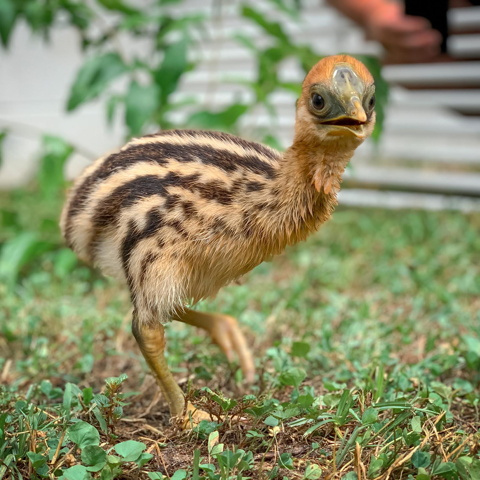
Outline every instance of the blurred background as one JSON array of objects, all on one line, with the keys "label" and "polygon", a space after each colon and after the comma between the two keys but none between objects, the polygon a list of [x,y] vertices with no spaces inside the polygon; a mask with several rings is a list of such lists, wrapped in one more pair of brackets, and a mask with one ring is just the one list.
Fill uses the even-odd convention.
[{"label": "blurred background", "polygon": [[[306,476],[305,459],[310,458],[324,469],[323,478],[431,478],[478,480],[480,468],[480,33],[480,0],[294,0],[0,0],[0,478],[32,478],[33,467],[41,478],[58,476],[67,467],[85,470],[77,448],[59,450],[71,420],[84,419],[107,440],[154,437],[169,444],[146,468],[168,470],[191,469],[194,448],[205,448],[204,437],[170,436],[167,408],[131,335],[131,304],[128,290],[80,262],[61,237],[57,224],[70,180],[97,158],[122,146],[129,138],[169,128],[198,128],[227,131],[283,149],[292,142],[296,103],[305,73],[324,55],[350,53],[364,62],[375,77],[377,124],[371,139],[359,148],[346,172],[336,212],[317,234],[250,272],[242,282],[222,289],[217,298],[197,307],[237,317],[256,356],[258,380],[253,387],[257,432],[240,428],[224,440],[229,449],[234,441],[255,455],[255,472],[262,474],[267,447],[276,449],[266,463],[276,479],[283,448],[299,456],[294,478],[315,479],[323,474]],[[201,332],[174,321],[167,327],[168,363],[181,387],[191,392],[205,385],[233,399],[243,396],[242,375]],[[319,411],[291,420],[315,396],[315,404],[335,420],[321,421],[314,441],[305,431]],[[277,406],[284,408],[280,434],[269,428]],[[361,476],[357,461],[359,441],[369,474]],[[379,424],[365,415],[375,403],[379,409]],[[130,405],[116,391],[123,381]],[[133,470],[120,478],[148,478]]]},{"label": "blurred background", "polygon": [[[0,130],[2,134],[2,163],[0,171],[0,190],[26,184],[37,172],[42,151],[60,147],[47,144],[54,137],[64,142],[66,173],[70,180],[94,159],[122,145],[131,136],[179,126],[225,130],[284,149],[292,141],[296,99],[305,73],[321,56],[345,52],[362,57],[377,78],[379,127],[374,138],[359,149],[348,173],[341,197],[342,204],[402,207],[479,209],[480,203],[474,198],[480,194],[480,7],[466,3],[448,11],[447,51],[416,57],[414,44],[410,55],[393,57],[381,35],[365,24],[362,9],[369,22],[373,16],[373,5],[393,2],[370,0],[359,2],[312,0],[204,1],[196,0],[125,3],[121,0],[71,1],[52,2],[1,0],[0,7],[2,47],[0,51]],[[433,12],[441,18],[441,2],[437,2]],[[393,28],[390,34],[401,35]]]}]

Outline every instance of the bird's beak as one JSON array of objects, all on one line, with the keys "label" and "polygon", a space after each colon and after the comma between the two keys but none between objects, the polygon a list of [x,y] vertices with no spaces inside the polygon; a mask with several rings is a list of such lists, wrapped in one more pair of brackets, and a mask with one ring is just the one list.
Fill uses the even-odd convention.
[{"label": "bird's beak", "polygon": [[364,137],[362,125],[367,122],[367,116],[362,104],[361,98],[363,98],[365,87],[362,81],[352,69],[347,65],[340,65],[334,70],[332,81],[332,85],[343,106],[345,113],[334,119],[330,119],[329,124],[333,124],[345,128],[360,138]]}]

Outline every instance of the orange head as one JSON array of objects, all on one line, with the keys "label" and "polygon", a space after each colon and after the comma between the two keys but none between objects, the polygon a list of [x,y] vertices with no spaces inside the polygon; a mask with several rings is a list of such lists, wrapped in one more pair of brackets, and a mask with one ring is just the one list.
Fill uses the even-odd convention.
[{"label": "orange head", "polygon": [[314,134],[322,140],[329,138],[333,140],[339,137],[346,137],[359,144],[372,133],[375,122],[375,89],[373,77],[364,65],[356,59],[347,55],[337,55],[323,58],[310,70],[303,83],[301,96],[297,104],[297,131]]}]

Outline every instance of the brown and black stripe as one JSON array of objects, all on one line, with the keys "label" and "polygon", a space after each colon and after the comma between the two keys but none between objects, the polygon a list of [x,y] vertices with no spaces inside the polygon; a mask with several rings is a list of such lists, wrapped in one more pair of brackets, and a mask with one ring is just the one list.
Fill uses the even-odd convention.
[{"label": "brown and black stripe", "polygon": [[[61,227],[68,244],[85,260],[102,265],[99,253],[108,241],[109,246],[116,249],[116,259],[130,282],[129,262],[136,247],[144,240],[155,237],[157,248],[169,241],[206,239],[216,234],[230,235],[244,235],[249,231],[241,226],[244,221],[245,201],[261,193],[277,176],[280,154],[271,148],[224,133],[187,130],[171,130],[133,140],[118,152],[99,160],[76,181],[62,215]],[[159,247],[156,252],[149,251],[142,260],[142,265],[161,254]]]}]

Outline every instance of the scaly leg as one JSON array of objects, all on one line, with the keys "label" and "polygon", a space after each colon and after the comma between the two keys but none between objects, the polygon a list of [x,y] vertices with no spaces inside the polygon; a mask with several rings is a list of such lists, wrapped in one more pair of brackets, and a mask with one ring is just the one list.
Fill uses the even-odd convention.
[{"label": "scaly leg", "polygon": [[232,317],[226,315],[209,313],[192,310],[185,307],[184,311],[180,311],[172,317],[174,319],[205,330],[209,333],[215,343],[220,347],[227,357],[230,363],[233,359],[233,352],[237,353],[245,379],[251,384],[254,380],[255,369],[253,358],[236,320]]},{"label": "scaly leg", "polygon": [[185,400],[184,395],[168,368],[166,360],[164,356],[165,342],[165,333],[163,325],[159,323],[152,326],[143,325],[138,322],[134,313],[132,327],[132,331],[141,351],[165,398],[168,404],[170,411],[171,417],[181,417],[185,414],[184,429],[190,426],[190,414],[195,425],[204,419],[211,420],[210,416],[206,413],[198,410],[191,404],[185,405]]}]

